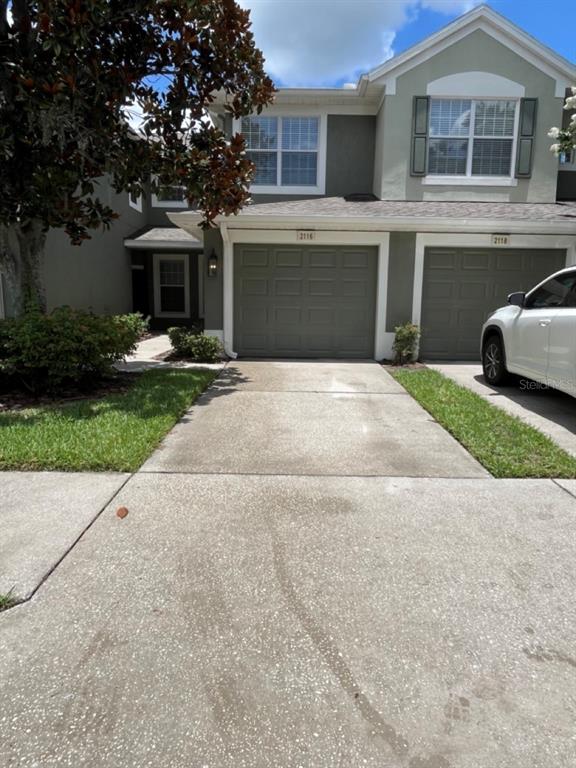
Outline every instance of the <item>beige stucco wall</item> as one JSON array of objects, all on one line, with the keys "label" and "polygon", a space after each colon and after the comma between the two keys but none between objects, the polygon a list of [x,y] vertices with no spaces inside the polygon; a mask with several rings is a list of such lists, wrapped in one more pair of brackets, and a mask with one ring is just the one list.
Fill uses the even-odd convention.
[{"label": "beige stucco wall", "polygon": [[[489,35],[479,29],[397,78],[396,95],[387,95],[377,122],[376,155],[380,167],[375,170],[375,194],[385,200],[466,200],[514,202],[552,202],[556,199],[557,159],[549,152],[550,140],[546,133],[552,125],[558,125],[562,117],[562,100],[554,95],[555,85],[554,80]],[[518,185],[509,187],[441,186],[436,187],[423,185],[421,177],[410,177],[410,163],[412,112],[412,100],[415,95],[426,95],[428,82],[460,72],[489,72],[524,85],[526,97],[538,98],[538,108],[532,177],[528,179],[518,179]]]}]

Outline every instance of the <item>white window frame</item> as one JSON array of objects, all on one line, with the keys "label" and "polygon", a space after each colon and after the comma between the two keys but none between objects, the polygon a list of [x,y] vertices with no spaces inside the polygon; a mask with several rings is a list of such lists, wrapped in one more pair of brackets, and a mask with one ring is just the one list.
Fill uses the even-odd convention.
[{"label": "white window frame", "polygon": [[[433,100],[464,100],[471,101],[471,109],[469,131],[467,136],[452,137],[438,136],[432,136],[428,133],[427,169],[430,149],[431,139],[468,140],[468,145],[466,171],[465,175],[429,174],[422,178],[422,183],[426,185],[452,185],[489,186],[517,186],[518,180],[514,177],[514,173],[519,125],[520,107],[520,100],[517,96],[479,97],[446,95],[446,96],[436,95],[429,97]],[[512,146],[510,172],[508,176],[490,176],[472,175],[473,146],[475,138],[482,139],[512,139]],[[515,101],[515,109],[513,135],[509,137],[499,136],[484,136],[474,137],[476,103],[479,101]]]},{"label": "white window frame", "polygon": [[142,192],[138,195],[135,201],[132,200],[132,194],[128,192],[129,206],[138,212],[142,213],[143,205],[142,201],[143,197]]},{"label": "white window frame", "polygon": [[[190,203],[185,199],[181,201],[173,200],[159,200],[156,194],[152,192],[151,199],[151,206],[157,208],[188,208]],[[184,188],[179,185],[176,184],[172,185],[164,185],[167,186],[177,187]],[[153,181],[157,181],[157,177],[153,177]]]},{"label": "white window frame", "polygon": [[[153,258],[154,300],[154,314],[156,317],[175,318],[190,318],[190,287],[189,264],[189,253],[154,253]],[[184,312],[162,312],[161,307],[160,263],[164,260],[175,261],[182,261],[184,264],[184,285],[185,307]]]},{"label": "white window frame", "polygon": [[[275,118],[279,121],[277,148],[269,151],[275,151],[277,156],[277,175],[278,183],[274,185],[261,185],[251,184],[250,189],[251,194],[300,195],[324,195],[326,184],[327,121],[327,114],[311,113],[302,110],[293,112],[263,112],[261,116]],[[304,185],[281,185],[281,158],[282,154],[281,139],[281,124],[282,118],[305,118],[318,118],[317,177],[317,182],[316,186]],[[234,119],[233,124],[233,133],[241,133],[241,119]],[[260,115],[252,115],[248,117],[257,117]],[[307,150],[292,150],[296,152]]]}]

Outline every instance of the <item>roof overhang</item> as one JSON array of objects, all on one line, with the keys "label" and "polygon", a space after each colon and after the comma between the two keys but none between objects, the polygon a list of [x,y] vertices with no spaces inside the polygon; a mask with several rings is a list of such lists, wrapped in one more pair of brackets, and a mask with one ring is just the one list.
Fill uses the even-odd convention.
[{"label": "roof overhang", "polygon": [[[576,227],[574,221],[534,221],[497,218],[444,218],[428,216],[343,216],[318,215],[308,216],[284,214],[280,215],[269,215],[242,213],[236,216],[218,216],[214,222],[215,228],[226,230],[292,230],[390,232],[390,231],[444,233],[493,233],[546,234],[571,235],[576,238]],[[190,212],[168,213],[170,221],[196,237],[202,237],[203,231],[201,227],[202,217],[198,213]]]}]

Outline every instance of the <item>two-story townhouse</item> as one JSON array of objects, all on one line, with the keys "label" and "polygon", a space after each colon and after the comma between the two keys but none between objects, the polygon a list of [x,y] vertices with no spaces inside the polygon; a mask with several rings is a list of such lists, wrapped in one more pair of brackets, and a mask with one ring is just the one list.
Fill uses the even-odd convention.
[{"label": "two-story townhouse", "polygon": [[[421,355],[429,359],[467,359],[478,357],[479,331],[487,313],[505,302],[508,292],[528,288],[557,269],[576,262],[576,205],[557,201],[557,187],[563,198],[573,198],[575,176],[570,163],[560,166],[550,150],[549,127],[561,124],[566,89],[576,82],[576,68],[486,6],[481,5],[416,46],[361,77],[355,89],[280,89],[274,104],[261,114],[232,124],[222,103],[215,103],[214,116],[230,131],[241,130],[257,170],[251,190],[254,202],[236,216],[218,218],[216,228],[203,234],[205,251],[218,266],[204,282],[205,327],[221,336],[229,354],[274,357],[389,357],[396,325],[410,320],[422,326]],[[170,214],[173,223],[200,238],[197,213]]]},{"label": "two-story townhouse", "polygon": [[576,67],[487,7],[481,5],[405,52],[362,76],[355,88],[280,89],[274,104],[260,115],[233,122],[221,101],[214,102],[213,117],[230,133],[241,130],[256,168],[251,203],[237,216],[218,218],[214,229],[202,232],[199,213],[187,210],[179,189],[166,189],[157,198],[134,200],[108,192],[120,217],[108,233],[98,234],[79,248],[70,246],[62,233],[50,233],[46,274],[49,307],[64,303],[104,312],[139,310],[151,315],[156,328],[202,320],[206,331],[221,338],[229,355],[280,357],[389,357],[396,325],[409,320],[422,326],[421,355],[428,359],[469,359],[478,357],[479,330],[486,315],[512,291],[526,289],[556,269],[576,261],[576,163],[569,157],[561,165],[549,149],[548,129],[568,117],[562,108],[567,89],[576,83]]}]

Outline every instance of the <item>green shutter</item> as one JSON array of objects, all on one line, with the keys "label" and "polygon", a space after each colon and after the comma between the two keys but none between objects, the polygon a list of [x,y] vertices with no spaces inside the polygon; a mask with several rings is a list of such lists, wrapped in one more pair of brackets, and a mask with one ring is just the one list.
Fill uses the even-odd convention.
[{"label": "green shutter", "polygon": [[426,176],[427,154],[428,132],[429,97],[425,96],[415,96],[413,100],[412,135],[411,160],[410,172],[412,176]]},{"label": "green shutter", "polygon": [[522,98],[520,105],[520,113],[518,143],[516,162],[516,169],[515,176],[518,178],[528,178],[531,176],[534,150],[534,145],[536,128],[537,106],[537,99],[533,98]]}]

